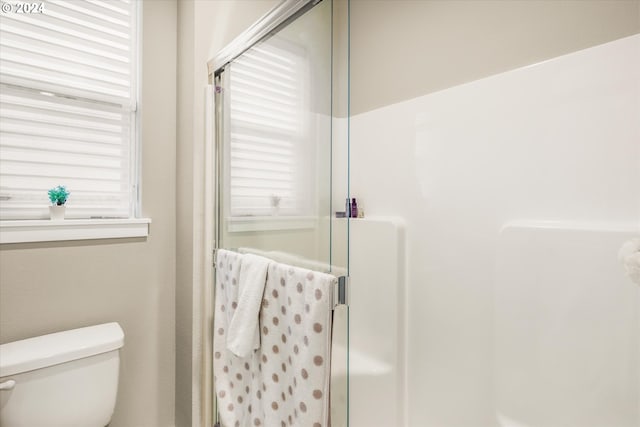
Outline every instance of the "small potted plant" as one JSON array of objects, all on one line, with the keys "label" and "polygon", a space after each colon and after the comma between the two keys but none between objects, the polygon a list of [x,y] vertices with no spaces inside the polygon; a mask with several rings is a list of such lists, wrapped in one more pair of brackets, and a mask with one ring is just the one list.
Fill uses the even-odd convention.
[{"label": "small potted plant", "polygon": [[280,208],[281,197],[277,195],[273,194],[270,196],[271,214],[275,216],[278,215]]},{"label": "small potted plant", "polygon": [[63,220],[65,216],[65,204],[70,194],[67,190],[65,186],[58,186],[48,190],[49,201],[50,200],[52,204],[49,208],[51,220]]}]

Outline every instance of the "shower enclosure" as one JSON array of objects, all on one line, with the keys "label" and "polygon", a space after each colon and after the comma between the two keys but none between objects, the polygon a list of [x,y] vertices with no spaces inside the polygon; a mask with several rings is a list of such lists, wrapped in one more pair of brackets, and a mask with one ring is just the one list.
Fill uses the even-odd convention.
[{"label": "shower enclosure", "polygon": [[[640,35],[636,34],[551,57],[542,62],[517,67],[400,102],[351,115],[351,191],[366,202],[368,219],[351,225],[351,426],[376,425],[381,416],[390,420],[386,425],[421,427],[640,427],[640,288],[638,283],[640,224]],[[380,235],[359,228],[373,222],[372,213],[404,225],[405,282],[379,279],[367,271],[382,263],[373,247]],[[384,11],[411,7],[426,12],[450,11],[439,15],[443,40],[460,34],[459,21],[448,23],[470,8],[494,5],[500,13],[526,6],[537,7],[543,2],[454,2],[429,2],[421,9],[410,1]],[[353,42],[368,33],[365,27],[383,25],[382,34],[391,34],[382,13],[378,21],[356,19],[366,6],[353,4],[351,29]],[[428,67],[449,70],[462,59],[453,52],[450,64],[431,61],[430,50],[424,49]],[[490,31],[489,48],[499,44],[506,26]],[[395,369],[400,387],[384,387],[383,376],[391,377]],[[375,301],[379,292],[385,292],[386,305]],[[353,75],[352,98],[355,107],[357,94]],[[352,48],[353,68],[360,52]],[[419,31],[410,27],[406,32],[415,36]],[[402,58],[408,65],[420,62]]]},{"label": "shower enclosure", "polygon": [[[350,85],[350,59],[366,62],[366,52],[349,51],[351,39],[369,43],[375,25],[355,18],[355,2],[290,0],[283,3],[208,64],[216,100],[215,147],[215,247],[265,254],[275,259],[349,278],[347,302],[333,311],[331,426],[464,427],[640,427],[640,289],[638,285],[640,230],[640,34],[548,56],[543,62],[515,66],[409,99],[352,113],[350,100],[381,88]],[[440,31],[456,40],[460,36],[444,24],[478,2],[424,2],[431,13],[444,10]],[[366,211],[365,219],[337,218],[347,198],[356,197]],[[421,9],[422,2],[362,2],[357,9],[381,7],[397,13],[400,7]],[[399,41],[415,48],[412,54],[430,56],[420,45],[419,32],[409,28]],[[402,62],[389,61],[397,66],[384,85],[399,88]],[[534,7],[543,2],[509,2],[511,8]]]},{"label": "shower enclosure", "polygon": [[[336,426],[348,424],[348,307],[347,303],[348,261],[348,218],[336,218],[335,211],[344,211],[344,202],[348,195],[348,136],[346,132],[347,96],[346,2],[338,0],[286,0],[241,35],[209,62],[210,79],[215,88],[215,194],[214,248],[257,254],[282,263],[331,274],[340,278],[334,296],[330,402],[331,424]],[[211,416],[217,421],[215,406]]]}]

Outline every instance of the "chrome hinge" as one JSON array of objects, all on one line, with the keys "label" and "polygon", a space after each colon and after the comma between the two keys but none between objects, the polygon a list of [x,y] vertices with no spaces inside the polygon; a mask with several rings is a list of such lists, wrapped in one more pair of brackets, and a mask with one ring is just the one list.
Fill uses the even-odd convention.
[{"label": "chrome hinge", "polygon": [[339,276],[336,285],[334,289],[334,305],[333,303],[334,308],[340,305],[349,305],[349,298],[348,296],[349,292],[350,276]]}]

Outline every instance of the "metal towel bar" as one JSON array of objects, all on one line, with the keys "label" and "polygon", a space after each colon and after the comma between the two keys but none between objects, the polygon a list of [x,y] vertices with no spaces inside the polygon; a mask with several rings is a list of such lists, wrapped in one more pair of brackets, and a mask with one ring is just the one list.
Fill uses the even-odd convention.
[{"label": "metal towel bar", "polygon": [[[350,276],[338,276],[337,281],[335,285],[333,295],[332,294],[333,302],[332,306],[334,310],[338,305],[348,305],[349,301],[349,288]],[[214,270],[216,267],[215,261],[217,249],[213,249],[213,264]],[[234,247],[227,250],[238,251]],[[330,271],[326,271],[325,273],[330,273]]]}]

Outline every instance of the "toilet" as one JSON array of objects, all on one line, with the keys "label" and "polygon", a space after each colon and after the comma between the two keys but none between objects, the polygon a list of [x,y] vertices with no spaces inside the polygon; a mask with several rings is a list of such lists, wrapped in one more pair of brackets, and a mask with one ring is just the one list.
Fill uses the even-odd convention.
[{"label": "toilet", "polygon": [[104,427],[109,424],[114,410],[118,386],[119,364],[119,350],[124,345],[124,334],[119,324],[114,322],[55,333],[0,345],[0,427]]}]

